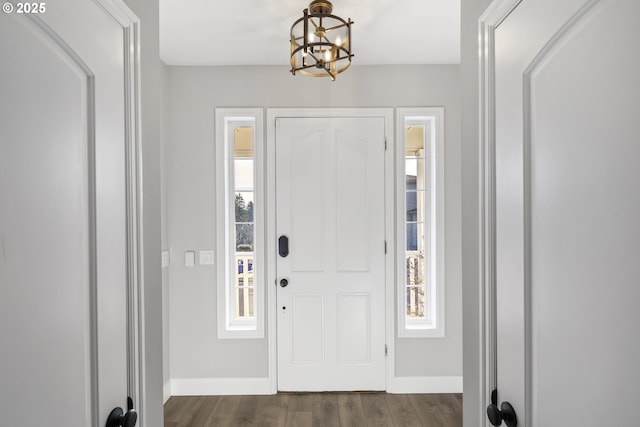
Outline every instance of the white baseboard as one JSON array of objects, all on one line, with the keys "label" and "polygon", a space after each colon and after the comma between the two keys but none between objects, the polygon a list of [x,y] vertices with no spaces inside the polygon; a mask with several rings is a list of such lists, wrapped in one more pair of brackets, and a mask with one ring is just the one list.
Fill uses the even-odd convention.
[{"label": "white baseboard", "polygon": [[204,395],[260,395],[273,394],[271,383],[268,377],[262,378],[194,378],[170,379],[171,387],[170,385],[171,394],[175,396]]},{"label": "white baseboard", "polygon": [[[172,396],[226,395],[262,395],[275,394],[269,378],[192,378],[172,379],[163,386],[164,403]],[[463,387],[462,376],[435,376],[431,377],[394,377],[387,386],[387,392],[397,394],[462,393]]]},{"label": "white baseboard", "polygon": [[391,383],[387,385],[387,393],[402,394],[455,393],[462,393],[463,389],[463,376],[434,376],[432,377],[396,377],[392,378]]},{"label": "white baseboard", "polygon": [[170,380],[166,382],[163,387],[163,404],[165,404],[171,396],[172,395],[171,390],[171,380]]}]

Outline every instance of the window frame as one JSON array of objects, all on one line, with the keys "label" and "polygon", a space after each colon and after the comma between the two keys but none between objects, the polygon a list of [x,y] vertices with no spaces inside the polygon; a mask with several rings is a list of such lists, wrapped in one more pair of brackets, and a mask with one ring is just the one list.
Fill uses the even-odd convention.
[{"label": "window frame", "polygon": [[[396,155],[396,231],[397,259],[396,280],[397,286],[396,303],[398,338],[424,338],[428,337],[441,338],[445,336],[445,190],[445,172],[444,107],[425,107],[423,108],[397,108],[396,113],[396,130],[397,134]],[[430,292],[429,296],[425,295],[425,304],[431,303],[428,308],[433,313],[429,319],[412,321],[406,317],[406,264],[407,244],[406,231],[407,227],[406,200],[406,149],[405,130],[407,125],[422,123],[430,122],[429,137],[424,139],[431,142],[429,150],[425,147],[425,220],[425,239],[428,245],[425,251],[425,275],[433,286],[425,286],[425,293]]]},{"label": "window frame", "polygon": [[[265,338],[265,279],[266,275],[265,234],[264,142],[264,131],[263,108],[215,108],[215,121],[216,210],[217,312],[217,335],[218,339]],[[234,273],[237,268],[235,256],[235,214],[234,151],[232,133],[234,127],[253,125],[253,181],[254,203],[253,215],[254,233],[253,263],[254,319],[235,319],[235,277]]]}]

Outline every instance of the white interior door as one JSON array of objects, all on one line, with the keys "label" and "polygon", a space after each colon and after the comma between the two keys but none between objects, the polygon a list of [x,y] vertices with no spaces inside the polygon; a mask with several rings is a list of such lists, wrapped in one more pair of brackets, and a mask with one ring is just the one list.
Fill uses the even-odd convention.
[{"label": "white interior door", "polygon": [[126,150],[125,67],[126,43],[124,27],[116,18],[126,11],[91,1],[58,0],[46,3],[38,15],[19,14],[20,3],[4,7],[0,19],[0,225],[0,410],[2,426],[105,426],[113,407],[126,407],[128,390],[127,361],[127,294],[128,286],[127,251],[127,209]]},{"label": "white interior door", "polygon": [[385,317],[384,118],[278,118],[276,125],[276,189],[277,235],[288,238],[288,254],[280,253],[277,258],[277,319],[278,389],[285,391],[379,390],[385,389]]},{"label": "white interior door", "polygon": [[495,28],[496,271],[497,295],[497,403],[509,401],[515,409],[519,426],[572,426],[631,425],[637,423],[640,397],[640,341],[637,334],[640,323],[640,166],[640,140],[637,123],[640,112],[640,49],[640,3],[636,0],[524,0]]}]

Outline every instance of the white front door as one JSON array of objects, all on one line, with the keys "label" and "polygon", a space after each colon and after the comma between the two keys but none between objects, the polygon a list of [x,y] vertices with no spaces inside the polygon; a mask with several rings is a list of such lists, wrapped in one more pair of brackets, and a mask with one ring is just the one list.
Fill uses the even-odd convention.
[{"label": "white front door", "polygon": [[277,257],[277,322],[278,390],[286,391],[385,390],[385,273],[384,118],[346,118],[278,118],[276,124],[276,218],[280,252]]},{"label": "white front door", "polygon": [[640,3],[636,0],[524,0],[495,28],[495,111],[497,350],[497,405],[508,400],[515,410],[518,426],[617,426],[637,424],[640,395],[640,340],[637,333],[640,322],[640,135],[637,123],[640,116],[640,48]]},{"label": "white front door", "polygon": [[128,12],[112,2],[58,0],[44,3],[5,3],[0,20],[0,296],[0,425],[16,427],[51,426],[106,426],[108,414],[116,407],[126,407],[128,391],[127,292],[129,288],[127,206],[127,140],[130,130],[126,123],[125,57],[131,55],[123,21]]}]

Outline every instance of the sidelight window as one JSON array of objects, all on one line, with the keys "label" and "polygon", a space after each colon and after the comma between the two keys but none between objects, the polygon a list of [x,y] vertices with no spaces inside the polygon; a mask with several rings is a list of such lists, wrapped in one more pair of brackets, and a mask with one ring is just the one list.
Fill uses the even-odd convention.
[{"label": "sidelight window", "polygon": [[217,222],[218,262],[218,337],[223,338],[252,338],[264,336],[263,315],[263,296],[264,290],[261,285],[264,272],[261,268],[263,264],[263,244],[260,233],[263,226],[263,195],[260,177],[262,173],[262,110],[257,110],[216,109],[216,127],[217,206],[218,216]]},{"label": "sidelight window", "polygon": [[416,108],[414,109],[398,109],[398,166],[398,197],[399,215],[398,234],[399,260],[398,297],[399,337],[444,337],[444,172],[443,108]]}]

